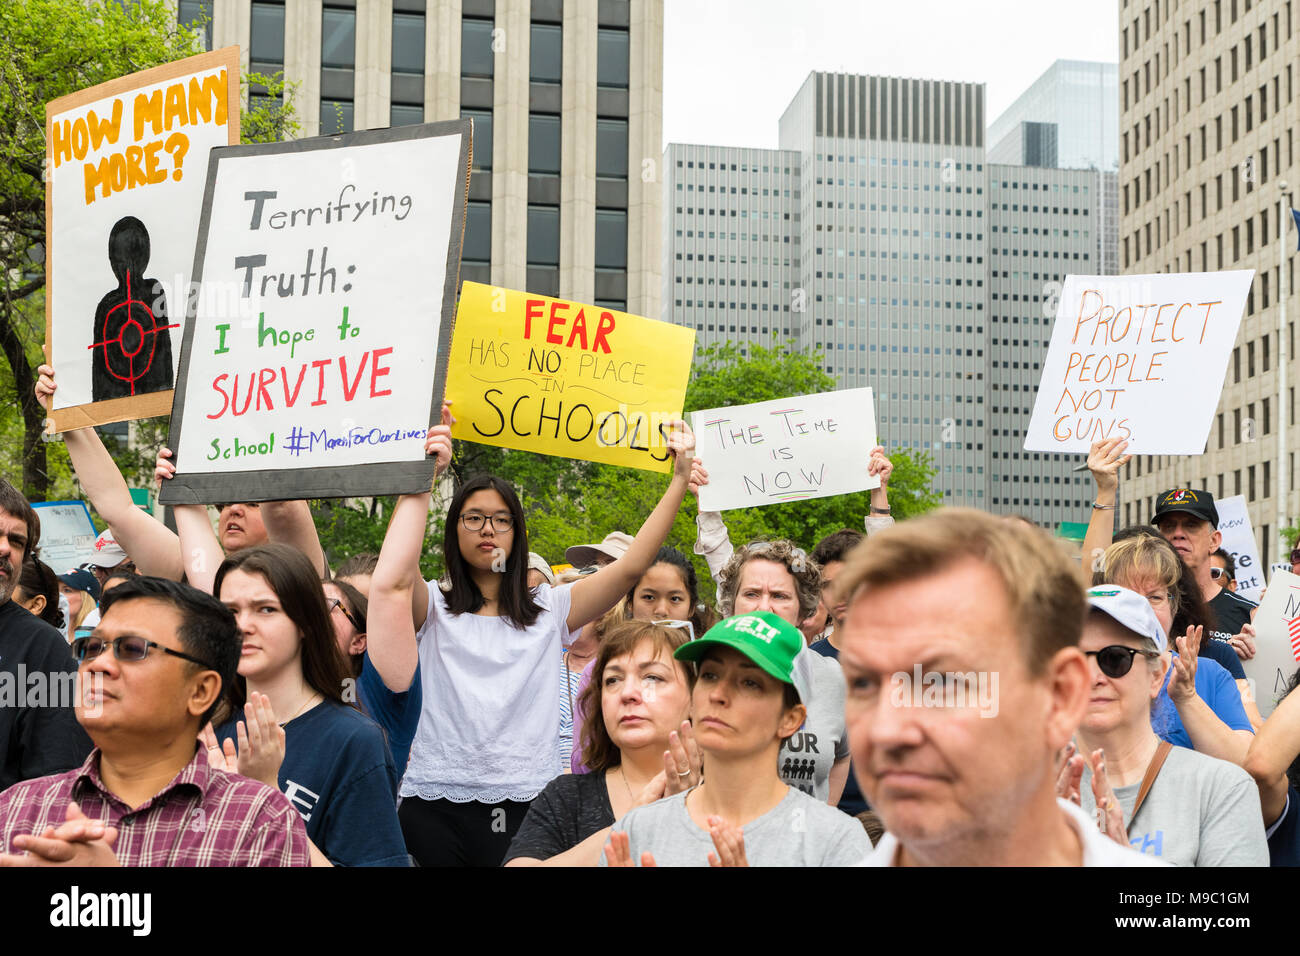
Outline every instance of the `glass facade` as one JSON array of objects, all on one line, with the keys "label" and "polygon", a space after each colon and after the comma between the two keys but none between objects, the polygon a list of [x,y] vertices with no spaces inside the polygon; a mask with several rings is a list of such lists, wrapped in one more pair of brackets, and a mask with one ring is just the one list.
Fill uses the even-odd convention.
[{"label": "glass facade", "polygon": [[1117,64],[1058,60],[988,127],[989,162],[1028,164],[1031,157],[1025,155],[1025,132],[1020,125],[1028,123],[1056,123],[1056,162],[1040,164],[1073,169],[1119,170],[1119,105]]}]

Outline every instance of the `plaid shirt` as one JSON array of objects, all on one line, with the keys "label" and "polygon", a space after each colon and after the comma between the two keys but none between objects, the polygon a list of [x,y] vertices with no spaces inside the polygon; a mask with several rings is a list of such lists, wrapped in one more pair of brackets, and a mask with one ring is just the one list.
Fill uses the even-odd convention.
[{"label": "plaid shirt", "polygon": [[22,853],[12,845],[14,836],[40,834],[46,827],[64,824],[69,803],[75,800],[86,817],[119,829],[114,849],[123,866],[310,866],[309,841],[300,816],[281,793],[257,781],[211,768],[203,751],[197,749],[194,757],[158,794],[133,810],[105,788],[99,773],[100,750],[96,747],[78,770],[21,782],[0,794],[0,852]]}]

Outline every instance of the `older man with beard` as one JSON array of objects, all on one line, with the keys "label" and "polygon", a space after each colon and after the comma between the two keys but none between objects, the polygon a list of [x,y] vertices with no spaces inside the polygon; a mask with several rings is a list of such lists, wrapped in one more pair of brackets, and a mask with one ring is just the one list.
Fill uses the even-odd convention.
[{"label": "older man with beard", "polygon": [[84,761],[92,744],[76,720],[72,699],[58,699],[76,685],[64,675],[76,675],[77,667],[63,634],[34,616],[11,599],[25,555],[35,554],[39,539],[39,518],[20,492],[0,477],[0,791],[20,781],[71,769]]}]

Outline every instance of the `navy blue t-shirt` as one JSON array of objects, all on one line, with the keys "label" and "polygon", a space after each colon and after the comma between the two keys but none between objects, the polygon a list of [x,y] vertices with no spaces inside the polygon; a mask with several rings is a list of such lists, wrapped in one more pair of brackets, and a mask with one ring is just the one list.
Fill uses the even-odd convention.
[{"label": "navy blue t-shirt", "polygon": [[[408,866],[409,861],[396,810],[396,771],[382,730],[375,722],[353,708],[328,699],[285,724],[286,754],[278,774],[279,788],[302,816],[308,836],[318,849],[337,866]],[[228,721],[215,730],[219,739],[235,738],[235,720]]]},{"label": "navy blue t-shirt", "polygon": [[394,790],[399,783],[408,762],[410,750],[420,717],[422,705],[422,686],[418,661],[411,684],[407,691],[399,693],[389,689],[375,669],[367,651],[363,656],[362,670],[357,683],[359,702],[366,714],[376,721],[385,733],[395,769]]},{"label": "navy blue t-shirt", "polygon": [[1270,867],[1300,867],[1300,825],[1296,822],[1300,816],[1300,794],[1294,786],[1289,786],[1286,804],[1282,816],[1269,827],[1267,839],[1270,857]]},{"label": "navy blue t-shirt", "polygon": [[[838,809],[851,815],[855,815],[870,809],[857,781],[851,762],[850,769],[840,801],[837,805]],[[838,661],[839,651],[830,642],[827,637],[810,644],[810,649],[824,656]]]},{"label": "navy blue t-shirt", "polygon": [[1245,673],[1239,658],[1232,646],[1225,642],[1208,638],[1204,640],[1198,656],[1214,660],[1227,670],[1234,679],[1245,680]]}]

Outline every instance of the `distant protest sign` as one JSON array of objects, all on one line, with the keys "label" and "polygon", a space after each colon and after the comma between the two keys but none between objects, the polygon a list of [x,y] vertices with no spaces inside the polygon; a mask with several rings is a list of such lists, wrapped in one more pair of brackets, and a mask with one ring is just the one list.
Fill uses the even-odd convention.
[{"label": "distant protest sign", "polygon": [[1255,686],[1255,695],[1260,712],[1266,719],[1286,693],[1290,682],[1300,665],[1300,577],[1282,569],[1274,573],[1253,621],[1256,634],[1256,654],[1252,659],[1242,661],[1242,667]]},{"label": "distant protest sign", "polygon": [[171,403],[211,148],[239,142],[239,48],[231,46],[117,79],[50,102],[46,107],[47,235],[46,356],[57,372],[58,387],[49,416],[55,431],[168,414]]},{"label": "distant protest sign", "polygon": [[1068,276],[1063,284],[1057,316],[1024,446],[1033,451],[1086,453],[1093,442],[1107,438],[1127,439],[1131,454],[1203,454],[1254,270],[1231,272],[1126,276]]},{"label": "distant protest sign", "polygon": [[697,436],[697,454],[709,474],[709,483],[699,490],[700,511],[719,511],[857,492],[879,486],[879,478],[867,474],[869,455],[876,442],[873,389],[859,388],[694,412],[691,425]]},{"label": "distant protest sign", "polygon": [[665,444],[670,421],[681,418],[694,344],[694,330],[605,308],[467,282],[461,292],[446,393],[454,403],[453,437],[485,444],[660,472],[671,471],[671,456]]},{"label": "distant protest sign", "polygon": [[1235,566],[1236,594],[1258,603],[1265,584],[1258,547],[1254,537],[1245,497],[1237,495],[1216,500],[1216,507],[1220,518],[1218,528],[1222,536],[1222,548],[1232,556]]},{"label": "distant protest sign", "polygon": [[98,535],[85,501],[36,502],[32,504],[40,521],[39,558],[58,575],[74,569],[94,557],[94,543]]},{"label": "distant protest sign", "polygon": [[183,345],[170,437],[178,474],[162,485],[162,504],[407,493],[428,487],[435,463],[424,455],[425,432],[439,420],[463,232],[471,143],[469,119],[265,145],[234,147],[213,151],[194,272],[201,285]]}]

